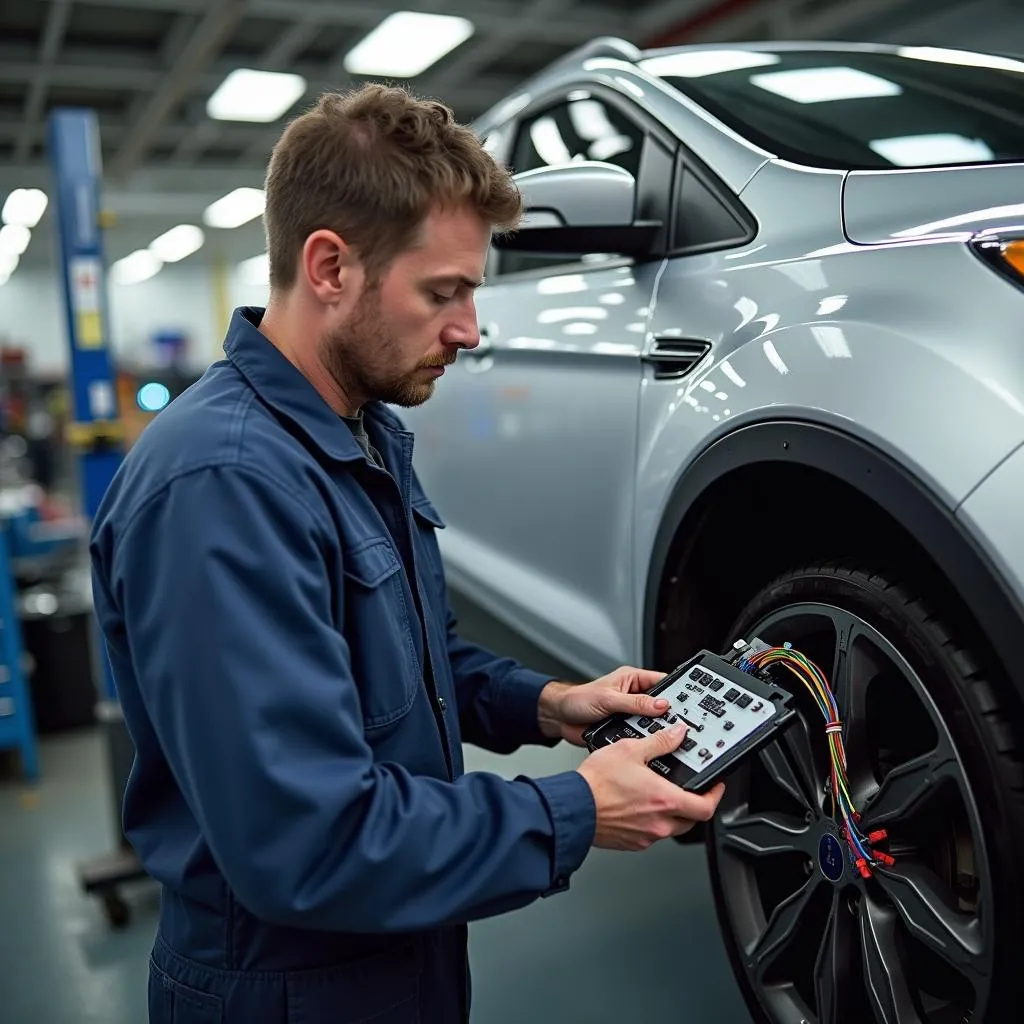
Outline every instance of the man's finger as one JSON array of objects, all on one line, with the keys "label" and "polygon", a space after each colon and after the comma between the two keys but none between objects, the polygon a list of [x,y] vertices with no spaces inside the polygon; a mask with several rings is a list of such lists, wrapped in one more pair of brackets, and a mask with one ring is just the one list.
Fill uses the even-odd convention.
[{"label": "man's finger", "polygon": [[725,788],[724,783],[719,782],[706,793],[698,794],[680,789],[679,813],[682,818],[689,820],[706,822],[712,818],[724,794]]},{"label": "man's finger", "polygon": [[659,717],[667,711],[670,705],[668,701],[659,697],[652,697],[648,695],[611,691],[602,697],[601,703],[608,714],[615,713],[636,714],[644,716]]},{"label": "man's finger", "polygon": [[665,678],[665,673],[644,669],[636,668],[631,670],[638,689],[642,691],[648,691]]},{"label": "man's finger", "polygon": [[670,753],[677,749],[685,737],[686,727],[683,723],[658,731],[653,735],[636,741],[640,753],[645,763],[664,754]]}]

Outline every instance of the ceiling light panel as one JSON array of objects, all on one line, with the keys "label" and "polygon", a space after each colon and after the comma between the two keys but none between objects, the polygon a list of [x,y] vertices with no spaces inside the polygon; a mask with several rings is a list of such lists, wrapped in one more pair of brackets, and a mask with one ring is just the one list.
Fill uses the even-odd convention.
[{"label": "ceiling light panel", "polygon": [[139,283],[152,277],[162,268],[162,260],[148,249],[141,249],[133,252],[127,256],[113,263],[110,269],[111,277],[114,283],[126,285]]},{"label": "ceiling light panel", "polygon": [[30,241],[31,233],[29,228],[20,224],[5,224],[0,230],[0,253],[19,255],[24,253]]},{"label": "ceiling light panel", "polygon": [[209,227],[229,229],[238,227],[262,214],[265,206],[265,197],[262,189],[242,187],[232,191],[206,208],[203,215],[204,223]]},{"label": "ceiling light panel", "polygon": [[222,120],[269,123],[282,117],[306,91],[306,81],[301,75],[245,69],[237,69],[229,74],[207,102],[206,110],[211,119]]},{"label": "ceiling light panel", "polygon": [[177,262],[198,250],[204,243],[204,233],[199,227],[189,224],[181,224],[169,230],[157,238],[150,244],[149,249],[164,262]]},{"label": "ceiling light panel", "polygon": [[472,23],[465,18],[427,13],[401,11],[388,16],[346,55],[343,66],[349,73],[407,78],[418,75],[467,40],[475,32]]},{"label": "ceiling light panel", "polygon": [[5,224],[25,226],[30,229],[36,226],[44,213],[48,201],[46,193],[39,189],[31,188],[20,188],[12,191],[5,202],[0,213],[0,219]]}]

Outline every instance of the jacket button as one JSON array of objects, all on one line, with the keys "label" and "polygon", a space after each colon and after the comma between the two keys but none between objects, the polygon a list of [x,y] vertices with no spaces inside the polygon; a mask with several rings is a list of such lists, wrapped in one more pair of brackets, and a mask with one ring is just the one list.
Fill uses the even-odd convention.
[{"label": "jacket button", "polygon": [[441,711],[444,712],[446,711],[447,705],[445,700],[443,696],[438,696],[438,703]]}]

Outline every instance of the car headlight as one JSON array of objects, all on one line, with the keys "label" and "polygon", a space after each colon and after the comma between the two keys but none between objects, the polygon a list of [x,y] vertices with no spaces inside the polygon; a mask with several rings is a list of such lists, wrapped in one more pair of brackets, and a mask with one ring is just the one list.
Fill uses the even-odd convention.
[{"label": "car headlight", "polygon": [[972,247],[977,254],[994,269],[1017,285],[1024,288],[1024,238],[1003,238],[988,236],[972,241]]}]

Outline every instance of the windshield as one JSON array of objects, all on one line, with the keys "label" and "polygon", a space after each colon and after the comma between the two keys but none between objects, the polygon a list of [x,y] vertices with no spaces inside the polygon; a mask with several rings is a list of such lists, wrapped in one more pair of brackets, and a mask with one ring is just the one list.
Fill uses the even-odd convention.
[{"label": "windshield", "polygon": [[654,55],[641,61],[640,66],[692,98],[739,134],[772,153],[803,164],[842,169],[884,169],[1024,160],[1024,60],[955,50],[905,46],[889,53],[838,49],[697,49]]}]

